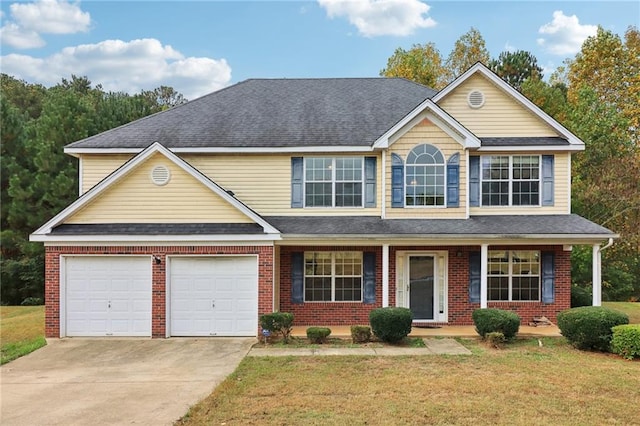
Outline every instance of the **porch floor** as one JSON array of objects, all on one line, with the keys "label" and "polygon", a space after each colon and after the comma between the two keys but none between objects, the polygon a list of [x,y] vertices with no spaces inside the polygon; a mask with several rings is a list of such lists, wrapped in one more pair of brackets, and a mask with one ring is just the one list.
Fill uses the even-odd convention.
[{"label": "porch floor", "polygon": [[[409,337],[478,337],[474,326],[461,326],[448,325],[431,328],[413,327]],[[519,329],[518,336],[561,337],[560,329],[556,325],[532,327],[522,325]],[[327,326],[331,331],[331,337],[351,337],[350,326]],[[294,326],[292,332],[292,336],[297,337],[306,337],[306,329],[310,326]]]}]

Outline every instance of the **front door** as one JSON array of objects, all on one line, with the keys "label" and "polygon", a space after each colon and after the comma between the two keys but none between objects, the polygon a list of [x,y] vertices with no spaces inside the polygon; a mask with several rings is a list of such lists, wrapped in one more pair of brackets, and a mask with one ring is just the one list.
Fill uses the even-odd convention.
[{"label": "front door", "polygon": [[409,307],[415,320],[434,320],[434,296],[435,292],[434,281],[435,275],[434,256],[409,256]]}]

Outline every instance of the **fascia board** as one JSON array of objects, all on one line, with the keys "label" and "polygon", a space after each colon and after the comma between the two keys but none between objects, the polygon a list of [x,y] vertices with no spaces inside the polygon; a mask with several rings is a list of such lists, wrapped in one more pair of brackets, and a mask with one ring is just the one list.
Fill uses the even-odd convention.
[{"label": "fascia board", "polygon": [[573,152],[584,151],[585,148],[584,145],[578,145],[550,146],[541,145],[537,146],[492,146],[490,147],[484,146],[477,149],[476,152],[511,152],[516,151],[520,152],[529,151],[540,151],[547,152],[545,151],[561,152]]},{"label": "fascia board", "polygon": [[329,243],[341,243],[346,244],[350,241],[354,243],[389,244],[401,244],[410,243],[414,244],[418,241],[431,244],[464,245],[478,245],[484,243],[518,245],[545,244],[595,244],[613,238],[619,238],[619,234],[533,234],[511,235],[489,234],[465,235],[458,234],[410,235],[399,235],[395,234],[381,235],[341,234],[325,234],[321,235],[305,234],[283,234],[279,245],[291,245],[304,243],[311,244],[318,244],[322,241]]},{"label": "fascia board", "polygon": [[39,242],[43,242],[49,245],[65,244],[74,245],[81,245],[93,244],[102,245],[128,243],[134,243],[137,245],[144,245],[148,243],[169,243],[183,242],[187,243],[202,242],[240,242],[245,243],[258,242],[263,243],[276,241],[281,239],[280,234],[238,235],[232,235],[228,234],[220,235],[208,235],[204,234],[190,235],[84,235],[38,235],[32,234],[29,241]]},{"label": "fascia board", "polygon": [[[252,153],[265,154],[294,153],[337,153],[346,152],[353,153],[373,151],[373,147],[369,145],[364,146],[310,146],[288,147],[182,147],[170,148],[173,153],[188,154],[200,154],[239,153],[248,154]],[[69,155],[74,156],[85,154],[138,154],[145,149],[139,148],[65,148],[64,152]]]}]

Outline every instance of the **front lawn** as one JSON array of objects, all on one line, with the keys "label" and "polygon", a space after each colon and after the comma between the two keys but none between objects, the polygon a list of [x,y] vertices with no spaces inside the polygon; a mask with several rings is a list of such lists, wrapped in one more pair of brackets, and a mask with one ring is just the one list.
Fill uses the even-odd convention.
[{"label": "front lawn", "polygon": [[608,308],[622,312],[628,315],[630,324],[640,324],[640,302],[602,302],[603,306]]},{"label": "front lawn", "polygon": [[0,306],[0,330],[1,352],[1,365],[18,358],[46,345],[46,341],[44,337],[44,306]]},{"label": "front lawn", "polygon": [[356,357],[340,356],[310,357],[246,357],[236,371],[209,396],[191,409],[177,425],[245,425],[320,424],[324,425],[431,424],[500,424],[519,425],[542,424],[639,424],[634,401],[640,400],[640,362],[630,362],[609,354],[582,352],[571,348],[563,338],[545,338],[539,339],[519,340],[502,350],[492,349],[476,340],[470,339],[461,341],[474,352],[471,356]]}]

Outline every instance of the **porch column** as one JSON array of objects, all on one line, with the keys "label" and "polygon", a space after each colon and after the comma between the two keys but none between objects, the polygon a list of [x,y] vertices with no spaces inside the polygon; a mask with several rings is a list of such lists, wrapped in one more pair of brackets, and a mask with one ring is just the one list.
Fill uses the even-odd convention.
[{"label": "porch column", "polygon": [[480,289],[480,308],[484,309],[487,308],[487,289],[488,285],[487,281],[488,257],[488,244],[481,244],[481,266]]},{"label": "porch column", "polygon": [[382,307],[389,307],[389,244],[383,244],[382,249]]},{"label": "porch column", "polygon": [[593,287],[592,292],[592,298],[593,296],[592,305],[595,306],[601,306],[601,252],[599,244],[594,244],[592,250],[592,283]]}]

